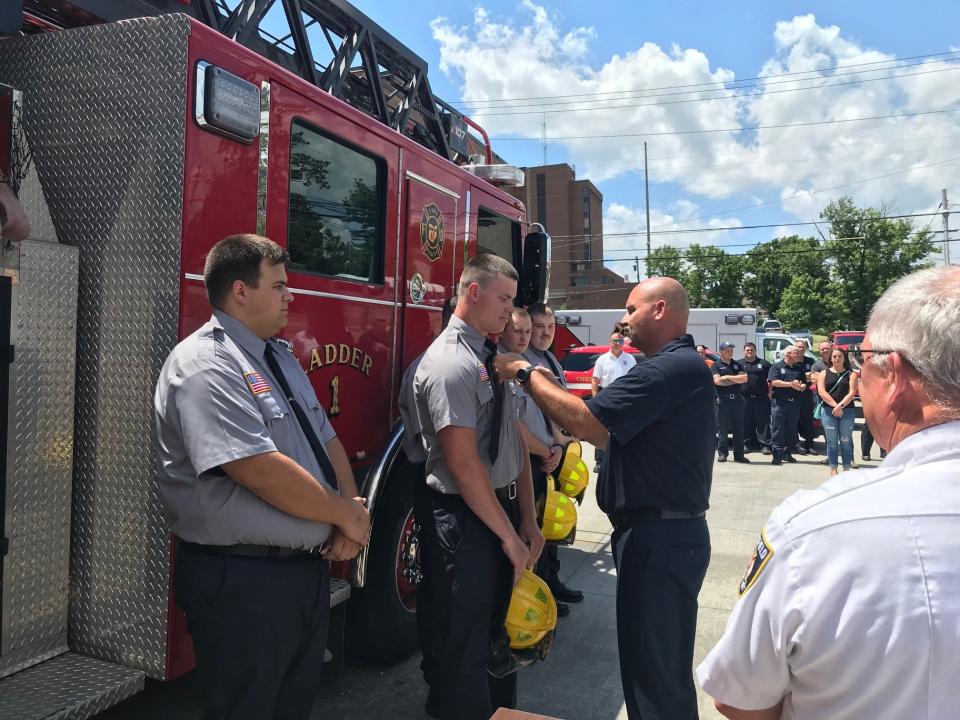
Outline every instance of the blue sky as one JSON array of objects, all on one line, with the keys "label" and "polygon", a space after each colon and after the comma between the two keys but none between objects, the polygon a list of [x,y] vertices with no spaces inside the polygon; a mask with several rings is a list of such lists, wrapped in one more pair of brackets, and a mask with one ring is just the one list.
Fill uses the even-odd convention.
[{"label": "blue sky", "polygon": [[[960,204],[960,184],[950,187],[960,165],[960,94],[960,53],[915,60],[902,58],[959,50],[960,2],[672,2],[536,2],[530,0],[439,6],[435,2],[353,0],[356,6],[427,61],[433,92],[449,102],[482,98],[466,110],[492,133],[495,149],[515,165],[533,165],[542,162],[542,122],[549,137],[578,139],[548,140],[547,161],[572,163],[604,193],[606,258],[624,257],[644,244],[644,226],[642,142],[649,143],[651,227],[655,244],[713,243],[736,251],[795,229],[723,230],[727,227],[810,221],[829,200],[847,192],[858,202],[905,213],[935,210],[944,186]],[[718,133],[713,130],[799,123],[818,125]],[[759,75],[768,78],[747,93],[729,89]],[[707,227],[715,232],[667,234],[662,231]],[[816,232],[809,226],[796,228],[802,235]],[[891,116],[885,120],[860,121],[856,118]],[[561,95],[571,99],[525,100]],[[625,273],[627,264],[610,266]],[[595,135],[630,135],[602,139]]]}]

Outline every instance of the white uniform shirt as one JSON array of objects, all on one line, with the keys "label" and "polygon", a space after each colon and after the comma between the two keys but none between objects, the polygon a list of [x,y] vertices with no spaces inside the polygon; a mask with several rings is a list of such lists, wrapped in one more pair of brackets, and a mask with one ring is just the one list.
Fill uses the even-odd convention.
[{"label": "white uniform shirt", "polygon": [[614,356],[612,352],[609,351],[598,358],[594,366],[592,377],[597,379],[601,388],[607,387],[620,377],[624,375],[636,365],[636,361],[633,356],[625,351],[621,353],[619,357]]},{"label": "white uniform shirt", "polygon": [[958,717],[960,670],[960,421],[926,429],[903,440],[877,469],[844,474],[815,489],[796,493],[775,509],[763,531],[755,556],[740,585],[741,598],[729,619],[723,637],[696,671],[703,690],[726,705],[754,710],[772,707],[784,698],[782,719],[892,718],[935,719]]}]

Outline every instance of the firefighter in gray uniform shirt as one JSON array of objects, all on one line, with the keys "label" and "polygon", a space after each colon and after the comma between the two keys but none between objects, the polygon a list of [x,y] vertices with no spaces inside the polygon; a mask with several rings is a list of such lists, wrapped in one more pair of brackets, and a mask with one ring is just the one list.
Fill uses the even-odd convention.
[{"label": "firefighter in gray uniform shirt", "polygon": [[273,336],[285,326],[291,297],[286,281],[287,252],[270,240],[254,235],[235,235],[216,243],[206,260],[204,280],[214,312],[211,320],[174,348],[161,370],[155,394],[156,446],[159,460],[158,489],[172,532],[179,538],[174,579],[175,601],[185,614],[197,661],[197,677],[207,719],[309,718],[322,665],[329,612],[329,560],[350,560],[369,539],[370,517],[358,495],[347,457],[296,358]]},{"label": "firefighter in gray uniform shirt", "polygon": [[491,369],[497,346],[485,336],[502,331],[510,314],[517,287],[517,271],[504,259],[483,253],[468,262],[461,277],[455,316],[426,352],[414,379],[414,394],[426,453],[426,482],[415,493],[415,513],[420,526],[423,579],[418,589],[418,627],[423,655],[422,669],[429,688],[426,713],[442,720],[487,720],[498,706],[513,707],[516,702],[515,674],[497,679],[488,672],[492,648],[505,638],[503,623],[512,588],[525,567],[532,567],[543,546],[543,538],[537,525],[527,451],[518,433],[516,395],[497,382]]}]

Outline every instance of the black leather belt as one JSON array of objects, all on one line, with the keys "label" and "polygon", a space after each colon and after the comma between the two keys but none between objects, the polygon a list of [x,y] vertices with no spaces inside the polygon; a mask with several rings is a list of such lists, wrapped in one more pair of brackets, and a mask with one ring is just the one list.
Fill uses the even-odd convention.
[{"label": "black leather belt", "polygon": [[718,398],[721,400],[732,400],[741,396],[736,393],[724,393],[722,394],[718,394]]},{"label": "black leather belt", "polygon": [[636,521],[655,519],[660,520],[685,520],[703,518],[706,512],[694,512],[666,510],[649,507],[642,507],[627,511],[616,511],[608,516],[614,528],[618,528],[629,525]]},{"label": "black leather belt", "polygon": [[216,545],[201,544],[180,540],[180,545],[192,551],[204,554],[217,555],[229,555],[258,558],[319,558],[322,546],[318,546],[308,549],[297,549],[272,546],[250,544]]},{"label": "black leather belt", "polygon": [[499,499],[503,501],[513,501],[517,496],[517,483],[514,481],[503,487],[495,489],[495,492]]},{"label": "black leather belt", "polygon": [[765,393],[751,393],[747,395],[747,396],[751,398],[766,397],[768,395]]}]

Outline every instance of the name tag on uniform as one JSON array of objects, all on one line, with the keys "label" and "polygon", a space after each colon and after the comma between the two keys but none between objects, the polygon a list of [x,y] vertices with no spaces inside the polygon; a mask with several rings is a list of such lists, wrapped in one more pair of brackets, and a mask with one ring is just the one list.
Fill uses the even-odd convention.
[{"label": "name tag on uniform", "polygon": [[263,395],[270,392],[271,388],[261,374],[255,371],[250,371],[243,374],[248,385],[255,396]]},{"label": "name tag on uniform", "polygon": [[780,371],[781,376],[785,375],[785,368],[782,367]]}]

